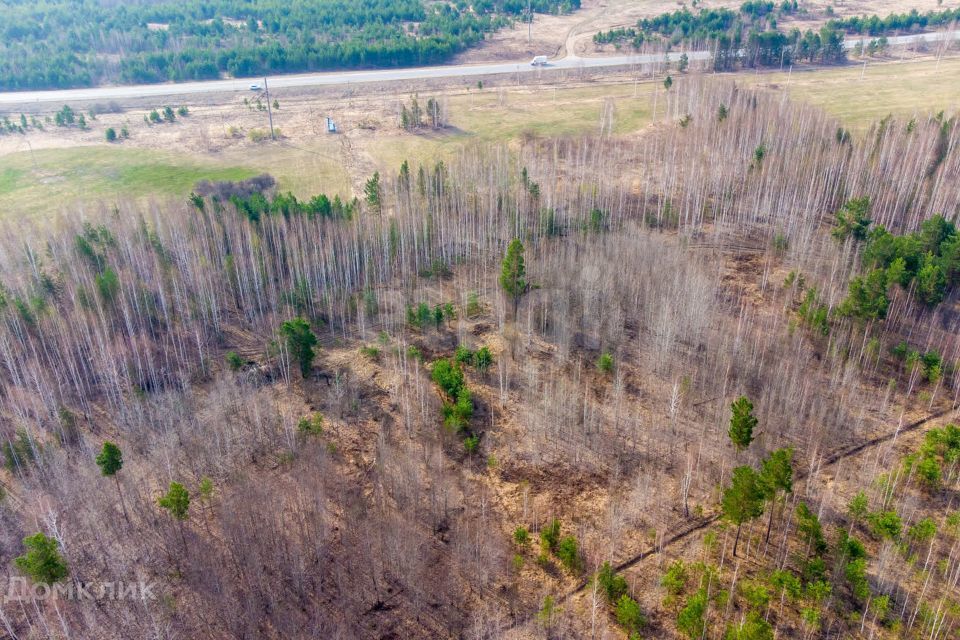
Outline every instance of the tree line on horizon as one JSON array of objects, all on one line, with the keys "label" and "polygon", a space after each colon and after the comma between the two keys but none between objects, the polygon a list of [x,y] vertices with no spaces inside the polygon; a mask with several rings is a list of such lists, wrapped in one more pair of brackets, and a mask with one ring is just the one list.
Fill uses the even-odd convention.
[{"label": "tree line on horizon", "polygon": [[[92,0],[73,2],[59,1],[39,5],[17,2],[5,9],[5,26],[0,29],[0,91],[94,86],[106,82],[143,83],[212,79],[227,74],[237,77],[281,73],[356,68],[391,67],[442,63],[485,38],[487,34],[526,16],[527,2],[489,0],[475,5],[427,3],[423,0],[373,0],[361,3],[338,0],[292,4],[268,0],[245,3],[234,0],[140,3],[107,6]],[[538,0],[529,6],[534,13],[561,13],[579,9],[580,0]]]},{"label": "tree line on horizon", "polygon": [[778,66],[799,62],[838,64],[847,61],[843,40],[845,34],[860,34],[880,38],[903,32],[946,26],[960,19],[960,8],[921,13],[914,9],[908,13],[834,18],[827,21],[819,30],[781,29],[778,22],[780,18],[805,12],[795,0],[784,0],[779,3],[761,0],[751,0],[742,4],[738,10],[723,8],[703,8],[693,11],[685,7],[676,11],[638,20],[636,27],[621,27],[596,33],[592,40],[599,45],[611,44],[639,49],[645,44],[710,48],[714,53],[714,70],[727,71],[737,67]]}]

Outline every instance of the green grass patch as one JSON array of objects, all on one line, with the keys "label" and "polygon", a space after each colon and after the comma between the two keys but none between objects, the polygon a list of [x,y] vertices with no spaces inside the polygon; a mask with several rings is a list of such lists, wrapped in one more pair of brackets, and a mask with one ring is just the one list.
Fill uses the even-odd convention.
[{"label": "green grass patch", "polygon": [[133,148],[88,146],[65,149],[48,149],[10,154],[3,157],[4,168],[0,174],[0,206],[5,215],[30,215],[46,212],[80,202],[153,196],[186,196],[198,180],[237,180],[247,178],[259,172],[255,168],[239,166],[223,166],[209,161],[187,160],[169,153]]},{"label": "green grass patch", "polygon": [[20,170],[12,167],[8,167],[0,170],[0,196],[12,191],[24,173]]}]

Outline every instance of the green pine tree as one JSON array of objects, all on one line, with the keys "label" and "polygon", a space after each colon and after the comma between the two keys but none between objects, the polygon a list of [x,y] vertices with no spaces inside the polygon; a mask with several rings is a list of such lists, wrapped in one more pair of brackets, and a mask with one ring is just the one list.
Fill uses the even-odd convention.
[{"label": "green pine tree", "polygon": [[102,448],[101,452],[97,454],[95,460],[100,469],[103,476],[114,478],[124,514],[125,518],[129,524],[129,517],[125,505],[117,473],[122,469],[123,463],[122,453],[119,447],[115,444],[109,441],[105,441]]},{"label": "green pine tree", "polygon": [[723,517],[738,527],[732,555],[736,556],[742,525],[747,522],[762,515],[765,495],[760,477],[750,466],[740,466],[733,470],[731,485],[725,489],[722,499]]},{"label": "green pine tree", "polygon": [[302,316],[282,323],[279,334],[286,339],[289,350],[293,358],[298,362],[302,376],[305,378],[310,374],[315,356],[314,348],[318,341],[311,329],[309,323]]},{"label": "green pine tree", "polygon": [[175,520],[182,521],[187,519],[190,502],[189,494],[182,484],[175,482],[171,482],[167,493],[158,499],[158,505],[168,511]]},{"label": "green pine tree", "polygon": [[731,406],[732,414],[730,422],[729,436],[731,440],[738,452],[742,451],[748,447],[753,439],[753,430],[757,423],[757,419],[752,415],[753,405],[745,396],[740,396]]},{"label": "green pine tree", "polygon": [[57,541],[46,536],[41,531],[22,540],[27,552],[13,560],[18,570],[36,584],[50,585],[63,580],[69,575],[69,568],[59,551]]},{"label": "green pine tree", "polygon": [[520,240],[515,238],[510,244],[502,264],[502,269],[499,281],[502,288],[513,299],[514,317],[516,316],[520,298],[526,290],[527,284],[525,277],[524,248],[523,244]]},{"label": "green pine tree", "polygon": [[773,506],[780,497],[781,492],[785,494],[792,492],[793,468],[792,470],[793,448],[782,448],[773,451],[767,459],[763,461],[760,472],[760,477],[766,500],[770,503],[770,510],[765,540],[769,541],[774,511]]}]

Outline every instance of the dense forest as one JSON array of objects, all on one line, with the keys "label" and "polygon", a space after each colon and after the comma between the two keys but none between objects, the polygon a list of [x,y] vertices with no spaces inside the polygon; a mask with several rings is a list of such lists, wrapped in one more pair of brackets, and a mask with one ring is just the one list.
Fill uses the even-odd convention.
[{"label": "dense forest", "polygon": [[11,226],[0,237],[0,481],[0,570],[29,593],[143,581],[152,585],[152,598],[24,599],[0,607],[0,626],[11,638],[586,638],[950,638],[959,624],[960,516],[956,510],[960,430],[951,424],[960,390],[959,126],[944,114],[903,121],[888,118],[856,137],[814,107],[712,78],[683,78],[666,91],[666,117],[642,136],[533,137],[516,146],[470,145],[449,162],[407,163],[368,180],[357,200],[283,194],[268,175],[238,183],[199,183],[189,200],[114,203],[32,230]]},{"label": "dense forest", "polygon": [[677,11],[639,20],[636,27],[622,27],[595,34],[593,40],[598,45],[613,44],[617,46],[629,45],[638,50],[646,43],[665,43],[670,46],[681,45],[709,48],[714,51],[715,70],[730,70],[737,67],[776,66],[798,62],[834,64],[847,60],[843,45],[844,34],[861,34],[876,37],[884,37],[901,33],[946,26],[960,19],[960,9],[949,9],[921,14],[915,10],[904,14],[891,14],[884,18],[875,15],[830,20],[818,31],[810,29],[803,32],[796,28],[785,31],[778,26],[781,18],[804,12],[795,0],[786,0],[778,4],[771,1],[753,0],[743,3],[739,10],[702,8],[693,12],[685,7]]},{"label": "dense forest", "polygon": [[737,67],[774,66],[791,63],[792,61],[831,64],[846,61],[846,55],[843,46],[843,32],[830,23],[818,31],[793,29],[787,34],[778,29],[778,18],[799,12],[798,3],[786,0],[780,5],[758,0],[744,3],[738,10],[702,8],[694,12],[685,7],[677,11],[639,20],[636,28],[622,28],[595,34],[594,42],[598,44],[627,44],[638,49],[645,43],[664,43],[671,47],[682,44],[688,47],[710,48],[714,53],[714,69],[726,71]]},{"label": "dense forest", "polygon": [[960,20],[960,8],[920,13],[914,9],[908,13],[898,14],[890,14],[884,18],[876,15],[853,17],[831,20],[829,24],[835,28],[843,30],[849,33],[876,36],[887,36],[902,33],[948,26]]},{"label": "dense forest", "polygon": [[[227,74],[239,77],[288,72],[431,64],[443,62],[511,21],[525,18],[527,2],[490,0],[478,3],[435,3],[422,0],[326,0],[290,3],[265,0],[244,3],[237,0],[115,3],[98,0],[37,2],[6,0],[0,4],[5,26],[0,27],[0,90],[12,90],[81,87],[113,82],[140,83],[208,79]],[[539,0],[530,4],[536,12],[564,12],[579,9],[579,0]]]}]

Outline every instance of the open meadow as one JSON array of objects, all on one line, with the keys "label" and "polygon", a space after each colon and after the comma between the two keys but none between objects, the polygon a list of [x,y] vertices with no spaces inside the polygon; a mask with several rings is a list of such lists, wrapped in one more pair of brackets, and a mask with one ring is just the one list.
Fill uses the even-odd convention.
[{"label": "open meadow", "polygon": [[[349,197],[360,193],[360,186],[375,170],[385,174],[396,171],[404,159],[414,163],[455,156],[462,147],[479,142],[512,144],[531,137],[566,136],[611,132],[618,135],[635,135],[673,115],[662,80],[670,72],[644,70],[621,75],[611,74],[589,79],[520,87],[501,78],[485,86],[417,88],[421,103],[432,97],[444,103],[448,123],[446,128],[406,132],[398,126],[400,104],[410,104],[414,95],[394,86],[355,90],[348,96],[325,93],[275,94],[280,106],[273,116],[282,138],[253,142],[250,137],[267,131],[267,113],[244,104],[245,96],[226,96],[222,104],[186,104],[191,113],[170,124],[146,124],[142,118],[150,109],[131,108],[118,114],[102,114],[83,131],[46,126],[44,131],[0,137],[0,210],[3,216],[25,215],[114,198],[185,197],[198,179],[239,179],[266,172],[278,178],[280,187],[304,198],[322,192]],[[960,103],[960,58],[873,61],[836,68],[733,74],[731,80],[819,106],[858,136],[888,114],[907,118],[949,111]],[[130,139],[110,144],[102,141],[105,128],[129,127]],[[323,118],[329,115],[338,123],[340,134],[326,134]]]}]

